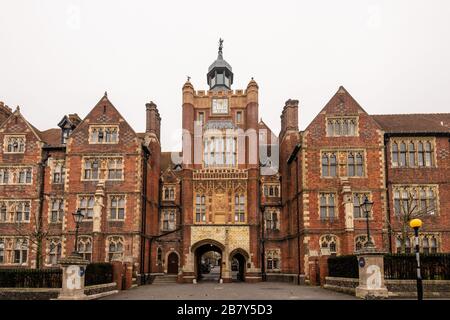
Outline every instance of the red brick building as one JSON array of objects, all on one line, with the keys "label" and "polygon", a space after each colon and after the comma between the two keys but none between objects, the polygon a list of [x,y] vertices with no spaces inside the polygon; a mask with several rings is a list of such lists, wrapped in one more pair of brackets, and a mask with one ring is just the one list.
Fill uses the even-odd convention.
[{"label": "red brick building", "polygon": [[[218,57],[209,68],[207,75],[208,90],[195,90],[189,79],[182,87],[182,110],[183,146],[180,152],[160,152],[160,119],[155,103],[146,104],[146,133],[136,133],[105,95],[83,120],[76,114],[65,115],[56,128],[40,132],[19,113],[0,103],[0,267],[55,267],[59,258],[74,250],[74,223],[71,214],[79,209],[86,217],[81,224],[78,251],[90,261],[109,261],[114,258],[133,263],[135,272],[183,282],[191,282],[206,277],[227,282],[241,280],[251,282],[265,279],[315,283],[321,272],[321,263],[330,255],[353,254],[367,244],[367,217],[360,207],[365,198],[375,203],[369,215],[370,239],[378,249],[393,252],[411,252],[411,233],[405,222],[416,215],[424,220],[420,241],[423,252],[446,252],[450,250],[450,160],[450,114],[394,115],[369,115],[342,86],[305,129],[300,132],[298,120],[302,110],[297,100],[288,100],[281,113],[281,133],[277,137],[259,117],[258,84],[252,79],[245,90],[232,90],[234,73],[225,60],[220,46]],[[212,260],[216,265],[210,272]]]},{"label": "red brick building", "polygon": [[149,266],[149,238],[152,219],[158,212],[158,191],[160,147],[159,141],[160,119],[156,106],[152,103],[147,104],[147,129],[145,133],[136,133],[107,98],[106,92],[102,98],[84,119],[75,114],[64,117],[59,124],[59,128],[40,131],[32,126],[22,115],[18,109],[13,113],[2,105],[0,136],[2,143],[0,154],[0,267],[23,266],[37,266],[52,267],[57,266],[58,260],[74,250],[74,236],[75,224],[71,214],[80,209],[84,216],[78,239],[78,250],[87,260],[100,262],[118,258],[134,264],[136,272],[147,273]]}]

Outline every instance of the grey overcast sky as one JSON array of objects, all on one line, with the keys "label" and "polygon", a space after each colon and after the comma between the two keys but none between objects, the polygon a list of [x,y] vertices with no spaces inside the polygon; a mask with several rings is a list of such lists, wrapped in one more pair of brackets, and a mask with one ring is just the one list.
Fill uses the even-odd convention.
[{"label": "grey overcast sky", "polygon": [[279,117],[285,101],[290,98],[300,99],[299,126],[304,129],[342,84],[369,113],[399,113],[450,112],[450,1],[373,1],[366,0],[344,1],[213,1],[61,0],[0,0],[0,99],[14,109],[18,104],[28,120],[41,130],[55,127],[64,114],[77,113],[83,118],[107,90],[110,99],[136,131],[145,130],[145,103],[151,100],[157,103],[162,119],[162,150],[181,149],[181,88],[188,74],[196,90],[207,89],[206,78],[207,67],[217,58],[218,37],[224,38],[224,58],[232,65],[235,76],[234,89],[245,89],[252,76],[260,86],[260,117],[278,134],[280,126]]}]

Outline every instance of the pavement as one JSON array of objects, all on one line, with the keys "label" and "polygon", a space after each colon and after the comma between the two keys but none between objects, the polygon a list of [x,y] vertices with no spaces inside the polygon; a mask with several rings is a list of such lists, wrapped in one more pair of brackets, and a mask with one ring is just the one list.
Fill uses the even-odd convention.
[{"label": "pavement", "polygon": [[156,284],[141,286],[103,298],[103,300],[204,300],[352,300],[357,299],[353,296],[328,290],[319,287],[307,286],[301,286],[287,283],[275,282],[245,283],[232,283],[222,284],[211,282],[201,282],[197,284]]}]

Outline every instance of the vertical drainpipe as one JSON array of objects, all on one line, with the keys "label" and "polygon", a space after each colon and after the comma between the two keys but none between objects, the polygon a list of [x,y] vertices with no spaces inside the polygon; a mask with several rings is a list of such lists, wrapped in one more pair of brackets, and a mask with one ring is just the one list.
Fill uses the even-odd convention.
[{"label": "vertical drainpipe", "polygon": [[45,173],[46,162],[47,162],[49,156],[48,151],[42,150],[42,159],[39,165],[38,181],[39,181],[38,189],[39,199],[39,206],[38,215],[36,221],[37,225],[38,245],[36,255],[36,268],[39,269],[41,268],[41,258],[43,250],[42,245],[43,240],[41,234],[42,236],[43,229],[42,225],[43,221],[43,205],[44,201]]},{"label": "vertical drainpipe", "polygon": [[384,138],[384,145],[385,167],[385,177],[386,199],[386,206],[388,222],[388,234],[389,252],[392,253],[392,236],[391,217],[390,204],[389,189],[389,185],[388,172],[389,168],[388,163],[388,149],[387,147],[389,139],[386,135]]},{"label": "vertical drainpipe", "polygon": [[[142,184],[142,208],[141,239],[141,257],[140,262],[141,284],[145,284],[145,259],[146,237],[146,230],[147,208],[147,165],[149,157],[148,151],[144,147],[143,162],[143,166],[142,170],[143,174]],[[149,272],[150,270],[150,263],[149,265]]]},{"label": "vertical drainpipe", "polygon": [[296,169],[296,191],[297,211],[297,244],[298,264],[298,277],[297,281],[299,285],[300,284],[301,274],[301,267],[300,242],[300,217],[299,196],[299,178],[298,161],[298,157],[297,155],[295,159]]},{"label": "vertical drainpipe", "polygon": [[265,233],[264,235],[265,229],[265,223],[264,212],[261,212],[261,202],[260,204],[261,196],[260,194],[261,190],[261,182],[259,179],[258,184],[258,190],[257,194],[258,200],[257,198],[259,214],[261,218],[260,227],[261,225],[261,253],[260,257],[261,261],[260,261],[262,277],[262,281],[266,281],[267,279],[266,271],[265,266]]}]

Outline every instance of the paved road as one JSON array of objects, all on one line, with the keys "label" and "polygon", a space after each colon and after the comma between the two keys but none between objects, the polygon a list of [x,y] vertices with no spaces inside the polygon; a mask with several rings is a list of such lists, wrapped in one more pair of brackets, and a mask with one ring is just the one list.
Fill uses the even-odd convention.
[{"label": "paved road", "polygon": [[110,300],[174,300],[178,299],[193,300],[296,300],[309,300],[313,299],[322,300],[344,300],[357,299],[352,296],[316,287],[306,286],[299,286],[287,283],[267,282],[251,284],[245,283],[234,283],[222,284],[208,282],[196,284],[163,284],[147,285],[121,292],[115,295],[103,298]]}]

